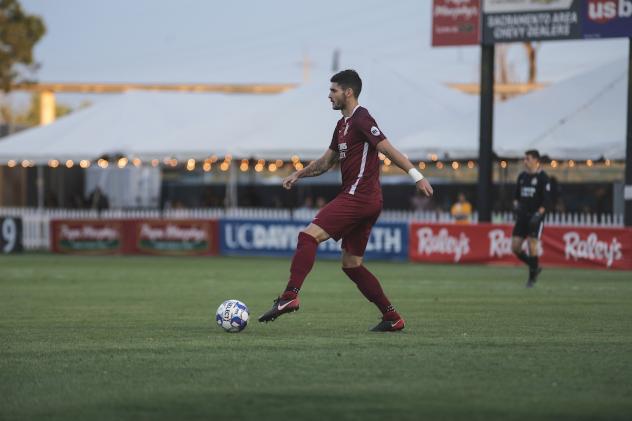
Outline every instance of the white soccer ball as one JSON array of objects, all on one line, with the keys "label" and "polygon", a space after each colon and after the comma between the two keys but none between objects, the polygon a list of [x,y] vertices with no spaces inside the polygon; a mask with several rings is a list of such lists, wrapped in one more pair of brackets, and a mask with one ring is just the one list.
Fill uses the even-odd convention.
[{"label": "white soccer ball", "polygon": [[216,314],[216,321],[218,325],[227,332],[234,333],[240,332],[246,327],[249,317],[249,311],[246,305],[238,300],[232,299],[224,302],[218,307]]}]

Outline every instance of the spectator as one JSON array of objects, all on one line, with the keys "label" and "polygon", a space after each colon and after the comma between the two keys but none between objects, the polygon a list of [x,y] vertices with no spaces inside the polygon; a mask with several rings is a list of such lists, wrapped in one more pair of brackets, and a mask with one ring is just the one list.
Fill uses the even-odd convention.
[{"label": "spectator", "polygon": [[90,209],[95,209],[101,211],[109,208],[109,201],[106,195],[102,191],[98,185],[95,188],[89,196],[88,201],[88,205]]},{"label": "spectator", "polygon": [[458,195],[458,201],[452,205],[450,213],[457,223],[462,224],[466,224],[470,223],[472,212],[472,206],[467,200],[464,193],[460,192]]}]

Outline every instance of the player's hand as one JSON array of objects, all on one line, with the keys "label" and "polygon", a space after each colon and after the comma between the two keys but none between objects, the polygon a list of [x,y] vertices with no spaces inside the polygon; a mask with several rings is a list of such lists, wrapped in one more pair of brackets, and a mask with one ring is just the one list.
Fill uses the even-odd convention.
[{"label": "player's hand", "polygon": [[299,178],[298,176],[298,172],[295,172],[290,175],[284,178],[282,182],[282,186],[286,189],[289,190],[297,183]]},{"label": "player's hand", "polygon": [[433,194],[433,189],[427,179],[423,179],[418,181],[416,184],[417,189],[423,193],[426,197],[431,197]]}]

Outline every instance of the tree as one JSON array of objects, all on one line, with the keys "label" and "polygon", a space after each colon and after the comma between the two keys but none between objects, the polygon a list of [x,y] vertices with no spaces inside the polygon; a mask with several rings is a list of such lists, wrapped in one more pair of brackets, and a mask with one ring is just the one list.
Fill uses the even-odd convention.
[{"label": "tree", "polygon": [[33,57],[33,47],[44,36],[46,29],[43,21],[39,16],[25,14],[17,0],[0,0],[0,91],[9,92],[14,84],[28,82],[21,74],[21,66],[35,69],[37,65]]}]

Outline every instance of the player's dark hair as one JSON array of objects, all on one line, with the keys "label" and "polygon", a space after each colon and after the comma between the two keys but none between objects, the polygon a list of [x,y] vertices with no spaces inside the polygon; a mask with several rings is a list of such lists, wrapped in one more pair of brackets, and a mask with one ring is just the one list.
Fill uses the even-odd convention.
[{"label": "player's dark hair", "polygon": [[528,155],[535,159],[540,160],[540,155],[538,151],[538,150],[533,149],[531,150],[527,150],[525,153],[525,155]]},{"label": "player's dark hair", "polygon": [[330,80],[330,82],[339,84],[343,89],[351,88],[354,94],[355,98],[358,98],[361,92],[362,88],[362,81],[360,77],[356,71],[351,69],[347,69],[339,72],[334,75]]}]

